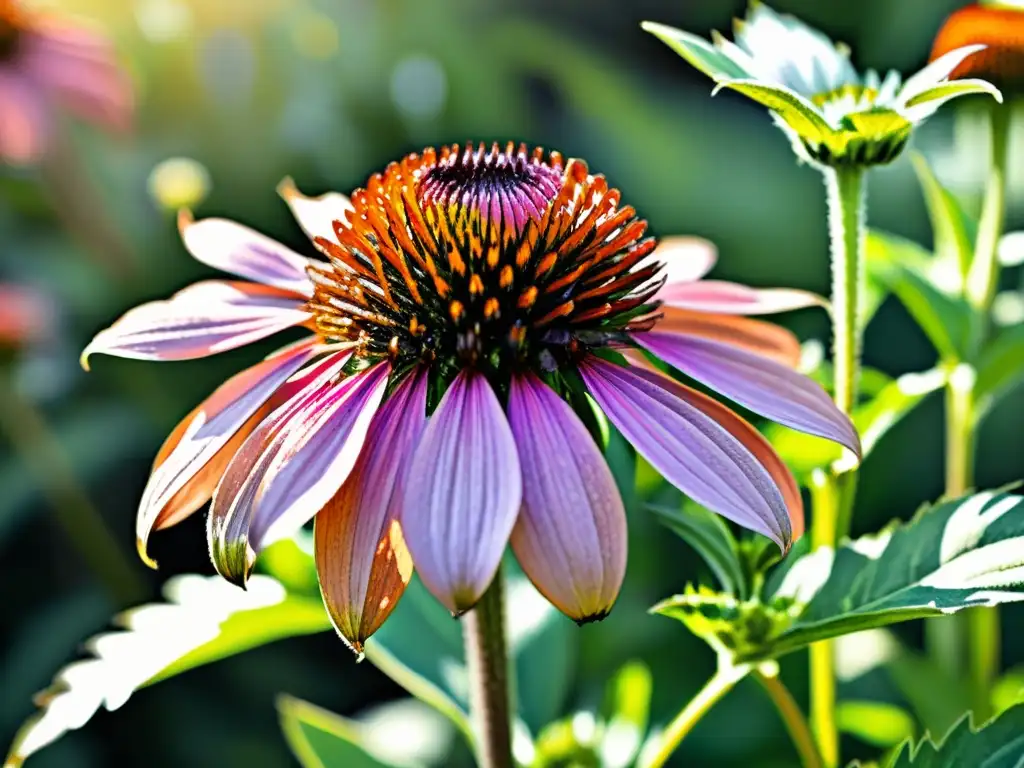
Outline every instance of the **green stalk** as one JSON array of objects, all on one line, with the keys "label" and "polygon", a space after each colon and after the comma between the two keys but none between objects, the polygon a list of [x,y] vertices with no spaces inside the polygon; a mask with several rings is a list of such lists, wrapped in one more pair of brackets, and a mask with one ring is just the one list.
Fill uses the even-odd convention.
[{"label": "green stalk", "polygon": [[966,296],[973,306],[988,315],[998,285],[999,267],[997,255],[998,245],[1003,233],[1005,216],[1010,127],[1012,109],[1010,104],[1003,105],[993,102],[989,109],[992,157],[973,258],[966,281]]},{"label": "green stalk", "polygon": [[777,665],[771,665],[775,668],[769,672],[763,669],[755,670],[754,677],[762,686],[777,709],[798,752],[803,768],[824,768],[824,762],[818,751],[815,741],[805,717],[791,693],[779,677]]},{"label": "green stalk", "polygon": [[745,676],[751,671],[748,665],[735,665],[720,659],[717,671],[670,723],[651,749],[644,751],[637,763],[638,768],[660,768],[666,763],[683,739],[709,710]]},{"label": "green stalk", "polygon": [[471,683],[471,707],[477,738],[477,756],[479,768],[512,768],[511,737],[510,672],[506,638],[503,576],[500,567],[491,584],[475,607],[463,619],[465,648]]},{"label": "green stalk", "polygon": [[0,371],[0,428],[28,469],[36,475],[40,490],[47,499],[57,522],[88,568],[121,605],[139,602],[146,595],[146,588],[136,567],[132,565],[73,473],[58,439],[52,434],[44,418],[30,401],[24,398],[9,381],[9,371]]},{"label": "green stalk", "polygon": [[[866,195],[865,168],[857,166],[824,169],[828,204],[832,282],[834,401],[843,413],[850,415],[857,401],[862,333],[862,299],[865,273]],[[821,477],[812,489],[813,515],[810,533],[813,547],[835,547],[849,534],[856,486],[856,472],[834,469]],[[836,687],[833,646],[828,640],[811,645],[810,649],[811,719],[823,764],[831,768],[839,764],[839,737],[835,719]]]}]

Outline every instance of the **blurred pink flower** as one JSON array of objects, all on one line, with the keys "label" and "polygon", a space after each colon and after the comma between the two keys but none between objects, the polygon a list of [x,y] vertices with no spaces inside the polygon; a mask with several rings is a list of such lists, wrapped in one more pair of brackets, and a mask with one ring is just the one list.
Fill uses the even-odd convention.
[{"label": "blurred pink flower", "polygon": [[100,34],[59,19],[41,15],[19,6],[16,0],[0,0],[0,152],[0,160],[18,164],[37,161],[45,151],[55,129],[55,108],[61,107],[87,120],[108,128],[122,130],[128,127],[132,109],[132,95],[128,77],[117,63],[110,42]]},{"label": "blurred pink flower", "polygon": [[226,578],[244,583],[261,548],[315,517],[316,560],[325,601],[339,631],[356,650],[395,607],[415,565],[428,589],[456,615],[471,608],[489,585],[508,543],[541,593],[580,623],[606,615],[618,594],[626,565],[626,524],[622,499],[594,436],[596,416],[588,397],[656,469],[692,499],[788,548],[804,527],[799,491],[790,473],[760,433],[724,405],[648,367],[646,352],[755,412],[859,451],[857,432],[819,386],[793,370],[800,347],[788,330],[738,315],[809,306],[817,297],[799,291],[759,290],[703,278],[716,260],[712,245],[694,238],[670,238],[657,247],[637,213],[584,162],[509,144],[504,150],[455,146],[409,155],[347,198],[337,193],[309,199],[287,185],[282,190],[298,221],[327,259],[308,259],[249,229],[223,219],[180,220],[185,247],[201,262],[257,282],[211,280],[192,285],[169,299],[140,306],[97,335],[85,352],[151,360],[185,360],[231,349],[300,325],[311,334],[229,380],[182,422],[163,446],[142,500],[136,533],[143,558],[150,531],[173,525],[213,498],[208,527],[213,563]]},{"label": "blurred pink flower", "polygon": [[49,308],[39,296],[30,290],[17,286],[0,284],[0,348],[15,348],[34,341],[47,332],[51,324]]}]

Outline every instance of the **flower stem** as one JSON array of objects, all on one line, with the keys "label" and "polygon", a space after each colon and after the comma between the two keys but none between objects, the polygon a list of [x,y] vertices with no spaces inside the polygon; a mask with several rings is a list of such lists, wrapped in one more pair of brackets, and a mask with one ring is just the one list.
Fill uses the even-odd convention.
[{"label": "flower stem", "polygon": [[966,296],[973,306],[988,315],[997,287],[999,272],[997,250],[1003,231],[1005,216],[1010,125],[1012,110],[1011,105],[993,103],[989,110],[992,154],[988,181],[976,238],[974,255],[966,280]]},{"label": "flower stem", "polygon": [[806,719],[792,695],[778,675],[778,670],[776,666],[771,672],[761,669],[755,670],[754,676],[763,687],[776,707],[800,756],[801,762],[804,768],[823,768],[824,763],[820,755]]},{"label": "flower stem", "polygon": [[511,739],[510,675],[505,624],[504,585],[500,567],[491,584],[475,607],[463,619],[465,647],[471,683],[471,707],[476,726],[478,762],[480,768],[512,768]]},{"label": "flower stem", "polygon": [[[866,198],[865,169],[857,166],[825,168],[829,220],[832,284],[834,399],[842,413],[850,415],[857,401],[862,331],[862,300],[865,271]],[[835,469],[820,475],[812,488],[813,516],[810,534],[813,547],[835,547],[849,534],[856,488],[856,471]],[[811,719],[823,765],[831,768],[839,764],[839,737],[835,719],[836,689],[833,645],[824,640],[810,646]]]},{"label": "flower stem", "polygon": [[22,397],[9,380],[9,371],[0,371],[0,428],[27,467],[37,475],[40,490],[47,498],[58,523],[89,569],[104,585],[108,592],[123,605],[138,602],[146,593],[145,585],[106,525],[105,521],[75,477],[58,439],[51,433],[45,419],[31,402]]},{"label": "flower stem", "polygon": [[708,711],[750,671],[749,665],[736,665],[720,660],[718,669],[699,692],[676,716],[661,735],[651,750],[645,750],[638,762],[638,768],[661,768],[668,760],[684,738]]}]

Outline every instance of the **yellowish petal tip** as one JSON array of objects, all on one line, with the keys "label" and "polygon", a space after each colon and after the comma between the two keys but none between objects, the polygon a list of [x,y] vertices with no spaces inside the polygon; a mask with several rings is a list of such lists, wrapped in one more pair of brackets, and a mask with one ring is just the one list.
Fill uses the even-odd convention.
[{"label": "yellowish petal tip", "polygon": [[92,353],[92,346],[91,344],[82,351],[79,360],[80,365],[85,372],[90,372],[90,366],[88,360],[89,357]]},{"label": "yellowish petal tip", "polygon": [[287,201],[294,197],[301,195],[294,181],[290,176],[285,176],[279,183],[276,188],[277,193],[286,201]]},{"label": "yellowish petal tip", "polygon": [[158,562],[149,556],[148,551],[147,541],[141,537],[137,537],[137,551],[140,558],[146,566],[154,570],[158,570]]},{"label": "yellowish petal tip", "polygon": [[178,210],[177,223],[179,231],[183,236],[185,230],[194,223],[195,219],[191,211],[187,208],[183,208]]}]

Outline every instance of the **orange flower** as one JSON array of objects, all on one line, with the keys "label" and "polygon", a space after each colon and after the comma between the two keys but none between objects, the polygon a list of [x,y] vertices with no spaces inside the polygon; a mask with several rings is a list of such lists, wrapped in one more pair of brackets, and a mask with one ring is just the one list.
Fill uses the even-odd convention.
[{"label": "orange flower", "polygon": [[1002,89],[1012,84],[1020,88],[1024,83],[1024,6],[990,2],[971,4],[953,13],[946,21],[935,38],[931,58],[935,59],[954,49],[971,44],[985,44],[987,48],[963,61],[952,73],[951,78],[976,77],[987,79]]}]

